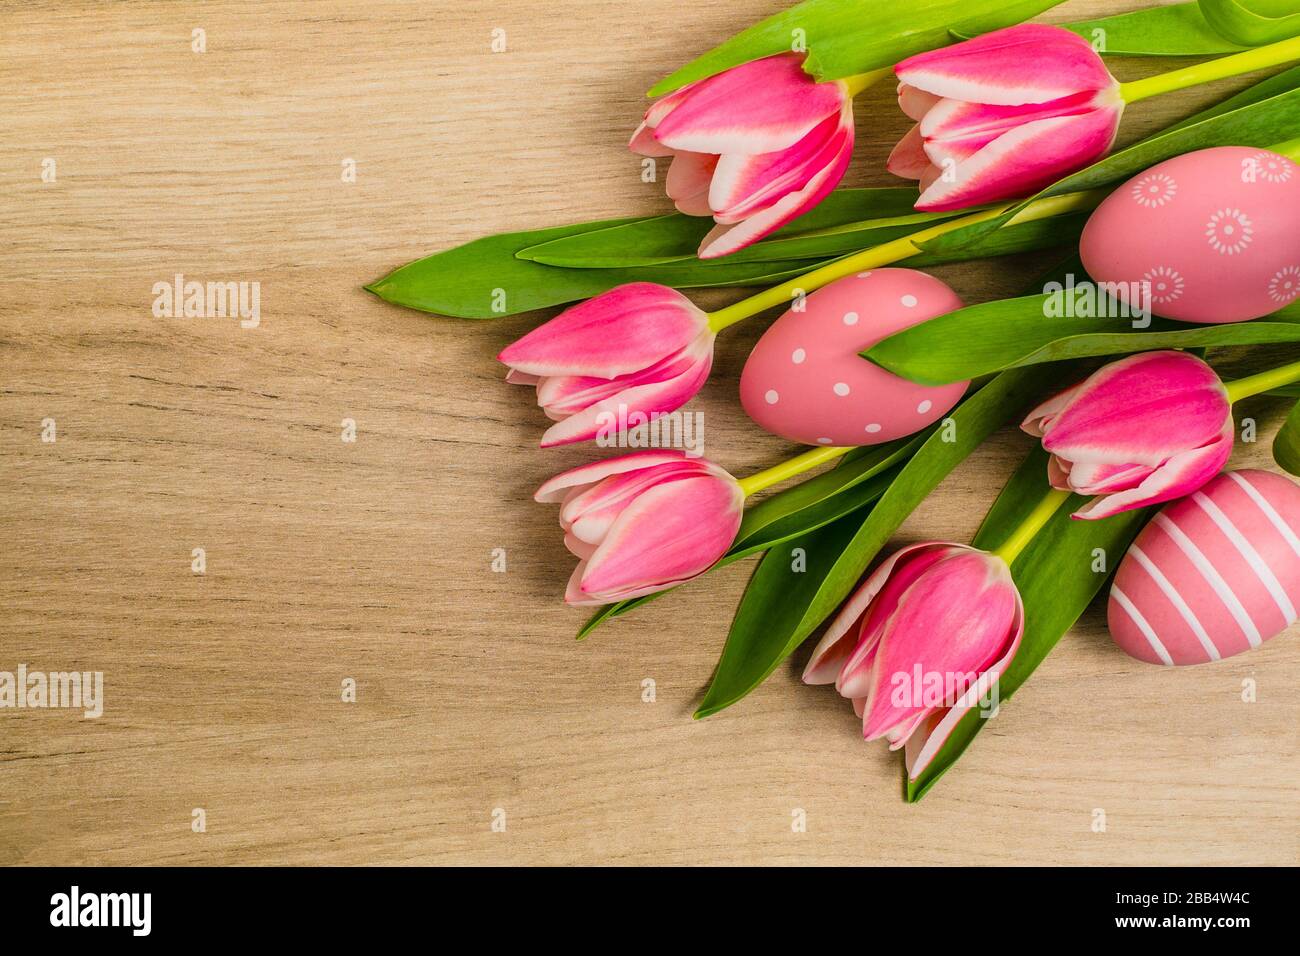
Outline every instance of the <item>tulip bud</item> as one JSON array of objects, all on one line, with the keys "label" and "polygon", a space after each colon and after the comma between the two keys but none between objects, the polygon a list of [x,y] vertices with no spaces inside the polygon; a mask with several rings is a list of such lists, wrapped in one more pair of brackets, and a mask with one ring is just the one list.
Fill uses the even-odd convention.
[{"label": "tulip bud", "polygon": [[1132,355],[1106,365],[1078,385],[1048,400],[1030,413],[1021,426],[1024,431],[1042,439],[1043,448],[1051,454],[1047,477],[1054,488],[1097,497],[1072,517],[1096,519],[1190,495],[1215,476],[1230,457],[1233,440],[1233,421],[1226,389],[1211,367],[1195,356],[1179,351],[1159,351]]},{"label": "tulip bud", "polygon": [[542,437],[541,446],[548,447],[592,439],[614,422],[650,419],[683,406],[703,386],[711,367],[715,334],[710,328],[707,315],[682,294],[670,288],[641,281],[623,285],[570,308],[502,350],[497,359],[510,367],[507,382],[536,386],[538,404],[555,423]]},{"label": "tulip bud", "polygon": [[643,156],[674,157],[664,185],[679,211],[689,215],[712,216],[718,224],[702,241],[698,254],[702,260],[728,255],[758,240],[814,207],[838,184],[848,166],[854,143],[852,97],[845,81],[818,83],[802,70],[802,56],[788,52],[749,62],[680,88],[650,106],[628,147]]},{"label": "tulip bud", "polygon": [[1029,195],[1104,156],[1113,144],[1124,106],[1119,85],[1087,41],[1066,29],[1038,24],[1021,24],[908,58],[896,65],[900,108],[917,123],[893,150],[887,164],[892,173],[921,183],[917,210],[944,211]]},{"label": "tulip bud", "polygon": [[565,601],[576,606],[604,604],[649,594],[675,586],[707,570],[729,550],[740,524],[745,494],[731,474],[703,458],[689,458],[680,451],[646,451],[584,465],[554,477],[539,488],[534,497],[538,502],[561,502],[560,520],[566,546],[579,560],[566,590]]},{"label": "tulip bud", "polygon": [[812,654],[802,679],[811,685],[834,682],[841,695],[852,699],[867,741],[884,737],[893,749],[906,746],[905,763],[913,780],[927,766],[963,715],[987,696],[1018,650],[1024,626],[1023,605],[1005,560],[964,544],[924,543],[899,550],[876,569],[843,607]]}]

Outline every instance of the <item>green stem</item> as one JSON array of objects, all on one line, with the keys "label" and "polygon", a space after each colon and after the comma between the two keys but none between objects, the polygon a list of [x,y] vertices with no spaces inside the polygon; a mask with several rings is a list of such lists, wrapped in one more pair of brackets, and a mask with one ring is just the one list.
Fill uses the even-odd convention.
[{"label": "green stem", "polygon": [[887,76],[892,75],[893,67],[886,67],[880,69],[846,77],[838,81],[844,85],[850,98],[854,97],[880,80]]},{"label": "green stem", "polygon": [[1300,380],[1300,360],[1274,369],[1268,370],[1240,379],[1225,384],[1229,402],[1234,403],[1242,399]]},{"label": "green stem", "polygon": [[1300,37],[1295,37],[1144,79],[1121,84],[1120,95],[1127,104],[1154,96],[1286,63],[1300,58]]},{"label": "green stem", "polygon": [[738,480],[743,493],[747,497],[766,488],[796,476],[817,466],[840,457],[852,450],[854,446],[827,446],[813,449],[770,468]]},{"label": "green stem", "polygon": [[[806,294],[837,280],[861,271],[882,267],[919,254],[923,243],[963,227],[995,218],[1016,204],[1004,203],[962,217],[945,222],[832,262],[822,267],[709,314],[709,327],[716,332],[765,310],[788,302],[800,294]],[[1037,200],[1016,215],[1010,222],[1018,223],[1061,215],[1067,212],[1093,208],[1103,199],[1107,190],[1092,190]]]},{"label": "green stem", "polygon": [[1051,518],[1070,495],[1069,491],[1054,489],[1049,490],[1026,518],[992,554],[1001,558],[1010,566],[1033,538]]}]

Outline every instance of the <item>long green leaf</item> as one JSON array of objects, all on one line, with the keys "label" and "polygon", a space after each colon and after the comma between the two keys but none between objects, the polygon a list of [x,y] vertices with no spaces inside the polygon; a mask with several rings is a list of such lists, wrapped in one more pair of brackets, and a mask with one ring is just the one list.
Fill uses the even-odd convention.
[{"label": "long green leaf", "polygon": [[1300,121],[1300,66],[1269,79],[1220,104],[1166,130],[1146,138],[1054,183],[1034,196],[1014,205],[1000,216],[949,232],[924,244],[926,252],[946,254],[961,246],[975,241],[1004,226],[1029,203],[1039,199],[1114,185],[1163,160],[1195,150],[1226,145],[1268,147],[1293,138]]},{"label": "long green leaf", "polygon": [[[1145,328],[1134,328],[1132,317],[1060,317],[1060,298],[1047,293],[978,304],[948,313],[884,339],[864,352],[864,357],[901,376],[927,385],[955,382],[1004,369],[1093,356],[1124,354],[1163,348],[1188,348],[1300,341],[1300,304],[1292,304],[1267,317],[1252,321],[1217,325],[1192,325],[1153,317]],[[1111,310],[1117,303],[1103,296],[1102,309]]]},{"label": "long green leaf", "polygon": [[806,0],[747,29],[674,72],[651,89],[648,95],[657,96],[743,63],[777,53],[808,50],[804,68],[818,80],[837,79],[890,66],[911,55],[950,43],[949,28],[956,26],[979,33],[1022,21],[1057,5],[1061,0],[918,0]]},{"label": "long green leaf", "polygon": [[1199,0],[1200,11],[1209,24],[1220,34],[1243,45],[1256,46],[1300,35],[1300,13],[1294,0]]},{"label": "long green leaf", "polygon": [[1243,47],[1231,41],[1210,26],[1195,0],[1186,3],[1154,7],[1109,17],[1063,25],[1091,42],[1098,51],[1106,55],[1177,56],[1220,55],[1240,51]]},{"label": "long green leaf", "polygon": [[[1019,652],[998,682],[999,706],[1009,700],[1075,622],[1108,579],[1112,571],[1149,516],[1149,508],[1094,521],[1073,520],[1068,516],[1086,500],[1074,496],[1058,511],[1013,564],[1012,575],[1024,601],[1026,626]],[[1047,455],[1036,445],[1008,483],[972,542],[978,548],[995,549],[1024,519],[1046,492]],[[904,796],[910,803],[921,799],[939,779],[953,765],[988,721],[976,707],[963,717],[930,764],[914,781],[904,776]]]},{"label": "long green leaf", "polygon": [[[910,226],[903,234],[937,221],[962,215],[966,212],[918,213],[912,208],[917,196],[914,186],[894,187],[838,189],[811,211],[764,240],[725,258],[727,263],[819,257],[865,248],[874,243],[854,236],[875,230]],[[571,268],[625,268],[694,260],[701,239],[715,224],[708,218],[675,213],[577,234],[525,248],[517,255],[543,264]],[[848,239],[828,245],[816,241],[846,234]]]},{"label": "long green leaf", "polygon": [[[1026,406],[1036,392],[1036,375],[1020,369],[1001,374],[957,407],[949,417],[950,424],[934,432],[904,466],[863,521],[842,519],[810,535],[794,538],[768,551],[746,590],[710,686],[695,716],[701,718],[717,713],[750,693],[839,606],[852,590],[871,561],[914,508],[997,427]],[[791,560],[791,548],[802,547],[808,568],[801,572]]]},{"label": "long green leaf", "polygon": [[1273,448],[1273,456],[1278,465],[1291,474],[1300,476],[1300,403],[1296,403],[1291,410],[1274,439]]}]

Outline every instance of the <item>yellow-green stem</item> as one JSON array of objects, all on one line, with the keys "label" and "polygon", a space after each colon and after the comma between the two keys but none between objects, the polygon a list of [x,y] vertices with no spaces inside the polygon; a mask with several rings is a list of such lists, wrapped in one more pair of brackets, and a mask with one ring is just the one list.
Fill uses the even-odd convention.
[{"label": "yellow-green stem", "polygon": [[854,446],[827,446],[813,449],[772,467],[737,481],[745,497],[796,476],[817,466],[840,457],[852,450]]},{"label": "yellow-green stem", "polygon": [[855,97],[861,92],[887,76],[892,75],[893,71],[891,66],[847,77],[839,80],[845,87],[849,97]]},{"label": "yellow-green stem", "polygon": [[1026,518],[997,549],[991,552],[1011,565],[1033,538],[1051,518],[1070,495],[1070,492],[1052,488],[1040,501]]},{"label": "yellow-green stem", "polygon": [[1240,379],[1225,384],[1229,401],[1235,403],[1242,399],[1286,385],[1300,380],[1300,361],[1298,361]]},{"label": "yellow-green stem", "polygon": [[[997,217],[1012,207],[1015,203],[1003,203],[956,219],[950,220],[838,260],[709,314],[709,326],[716,332],[767,309],[787,303],[800,293],[808,293],[839,279],[855,273],[896,263],[919,253],[923,243],[960,228]],[[1036,200],[1009,221],[1019,223],[1060,215],[1066,212],[1090,209],[1097,205],[1105,195],[1106,190],[1093,190]]]},{"label": "yellow-green stem", "polygon": [[1149,97],[1278,65],[1300,59],[1300,37],[1296,37],[1140,80],[1121,84],[1121,97],[1127,103],[1133,103]]}]

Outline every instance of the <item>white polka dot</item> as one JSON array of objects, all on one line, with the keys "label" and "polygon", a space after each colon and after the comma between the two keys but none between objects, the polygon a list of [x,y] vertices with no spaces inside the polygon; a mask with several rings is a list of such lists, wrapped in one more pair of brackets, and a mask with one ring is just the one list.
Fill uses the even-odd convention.
[{"label": "white polka dot", "polygon": [[915,307],[918,303],[917,299],[914,295],[908,294],[901,297],[900,301],[903,306],[909,308]]},{"label": "white polka dot", "polygon": [[850,392],[850,388],[847,383],[839,382],[834,384],[833,389],[835,394],[842,397],[847,396]]},{"label": "white polka dot", "polygon": [[868,278],[872,275],[872,271],[866,271],[857,274],[857,278],[864,278],[862,279]]},{"label": "white polka dot", "polygon": [[883,429],[880,423],[870,423],[865,428],[866,432],[874,434],[879,432]]},{"label": "white polka dot", "polygon": [[859,315],[855,312],[848,312],[843,317],[843,324],[850,326],[855,325],[859,320]]},{"label": "white polka dot", "polygon": [[794,364],[800,364],[804,362],[806,358],[806,352],[804,348],[799,348],[794,350],[791,356],[791,359]]},{"label": "white polka dot", "polygon": [[777,391],[773,389],[770,389],[766,391],[764,398],[767,403],[773,405],[779,401],[779,395]]},{"label": "white polka dot", "polygon": [[832,439],[827,437],[817,438],[818,444],[829,445],[832,443]]},{"label": "white polka dot", "polygon": [[932,401],[927,399],[922,401],[917,407],[917,413],[924,414],[930,411],[932,407]]}]

